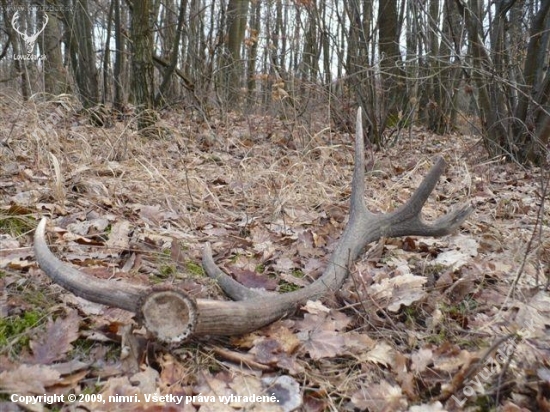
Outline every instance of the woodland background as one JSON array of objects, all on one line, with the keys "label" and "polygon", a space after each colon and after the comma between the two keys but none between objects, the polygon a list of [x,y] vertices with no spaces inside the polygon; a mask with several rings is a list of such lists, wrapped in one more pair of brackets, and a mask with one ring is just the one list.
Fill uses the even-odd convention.
[{"label": "woodland background", "polygon": [[[89,398],[84,406],[92,410],[175,410],[194,411],[277,410],[337,411],[550,410],[550,256],[548,199],[550,132],[550,1],[481,0],[217,1],[193,0],[94,1],[86,0],[23,2],[0,0],[0,328],[0,409],[71,410],[69,404],[23,406],[10,402],[10,393],[56,393],[142,395],[154,393],[185,395],[287,393],[279,405],[193,403],[185,406],[169,403],[102,405]],[[242,284],[284,292],[301,287],[319,275],[346,222],[352,166],[356,107],[362,107],[367,148],[367,204],[375,212],[386,212],[404,203],[438,154],[450,164],[434,193],[426,218],[434,218],[455,204],[469,200],[477,208],[458,234],[439,239],[386,239],[376,244],[355,266],[341,293],[303,307],[296,316],[240,338],[190,342],[175,351],[146,342],[126,328],[133,321],[122,311],[88,303],[55,286],[38,270],[32,250],[32,232],[41,214],[54,218],[51,242],[56,253],[93,276],[143,283],[182,283],[198,295],[224,299],[217,287],[205,279],[199,264],[202,243],[212,241],[219,262]],[[29,54],[22,35],[39,34]]]}]

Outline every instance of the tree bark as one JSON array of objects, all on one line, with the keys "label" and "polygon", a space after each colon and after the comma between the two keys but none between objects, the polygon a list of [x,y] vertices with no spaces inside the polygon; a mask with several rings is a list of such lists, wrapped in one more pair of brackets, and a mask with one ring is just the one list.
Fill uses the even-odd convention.
[{"label": "tree bark", "polygon": [[150,18],[152,7],[152,0],[141,0],[133,2],[131,34],[133,48],[132,63],[132,86],[138,117],[138,129],[143,130],[151,126],[156,122],[156,118],[152,112],[154,100],[154,77],[153,54],[154,51],[152,29]]}]

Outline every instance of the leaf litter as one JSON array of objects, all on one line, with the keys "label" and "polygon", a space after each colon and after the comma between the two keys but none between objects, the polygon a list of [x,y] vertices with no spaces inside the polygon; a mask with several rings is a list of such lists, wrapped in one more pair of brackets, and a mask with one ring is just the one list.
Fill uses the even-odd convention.
[{"label": "leaf litter", "polygon": [[[413,126],[413,138],[373,155],[366,178],[367,205],[375,212],[385,212],[407,200],[431,164],[433,153],[443,155],[450,164],[424,210],[428,220],[467,198],[477,207],[459,233],[438,239],[412,237],[379,241],[353,268],[342,290],[320,301],[307,303],[296,314],[245,336],[191,342],[173,350],[148,341],[126,312],[83,301],[53,284],[36,268],[31,250],[32,220],[49,213],[54,221],[49,241],[58,255],[93,276],[142,284],[177,283],[202,298],[226,299],[217,286],[200,272],[201,244],[211,241],[218,262],[245,286],[282,292],[304,286],[318,277],[345,225],[353,165],[352,136],[328,130],[322,118],[310,125],[325,132],[309,134],[287,120],[250,115],[247,121],[228,113],[226,122],[189,120],[183,135],[178,113],[166,113],[164,123],[173,125],[170,140],[146,140],[121,123],[108,131],[87,125],[63,126],[48,140],[29,145],[29,133],[14,113],[6,113],[3,129],[14,125],[9,147],[0,147],[1,222],[31,222],[22,232],[3,224],[0,235],[0,270],[1,304],[0,391],[5,394],[81,393],[138,397],[142,404],[86,402],[88,410],[271,411],[303,410],[438,411],[481,410],[479,405],[491,405],[502,410],[550,410],[549,290],[550,241],[548,235],[549,210],[544,209],[538,220],[545,171],[487,160],[473,136],[434,136]],[[209,402],[197,397],[265,395],[277,392],[277,403]],[[178,404],[169,396],[156,403],[145,398],[151,394],[196,397],[194,402]],[[31,120],[47,103],[28,102],[21,106]],[[208,126],[217,132],[207,146],[199,137]],[[282,132],[292,145],[264,138]],[[62,181],[57,182],[50,152],[60,165]],[[68,405],[42,405],[42,409],[70,410]],[[21,408],[3,397],[0,406]],[[25,314],[39,314],[25,325]],[[402,165],[403,150],[412,161]],[[85,138],[86,151],[74,136]]]}]

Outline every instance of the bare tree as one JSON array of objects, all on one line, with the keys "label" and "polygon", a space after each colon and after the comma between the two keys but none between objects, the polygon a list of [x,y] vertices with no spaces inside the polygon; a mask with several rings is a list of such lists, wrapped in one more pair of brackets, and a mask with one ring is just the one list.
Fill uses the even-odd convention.
[{"label": "bare tree", "polygon": [[92,29],[91,18],[88,9],[88,0],[73,0],[72,7],[73,12],[65,11],[64,16],[65,24],[67,28],[67,41],[72,68],[79,94],[80,99],[84,107],[87,108],[97,105],[99,101],[99,95],[97,63],[92,38]]},{"label": "bare tree", "polygon": [[249,0],[229,0],[227,8],[227,39],[226,46],[225,61],[222,68],[223,78],[222,90],[224,90],[225,103],[232,104],[239,103],[241,91],[240,88],[244,75],[244,66],[241,61],[241,51],[243,44],[245,34],[249,4]]},{"label": "bare tree", "polygon": [[[548,70],[548,57],[550,21],[550,1],[528,1],[527,3],[501,0],[496,1],[494,9],[482,0],[472,0],[468,5],[456,0],[457,5],[466,22],[473,69],[471,76],[477,87],[479,111],[483,132],[483,139],[488,152],[491,156],[503,156],[515,159],[522,163],[529,162],[541,163],[545,160],[550,137],[550,70]],[[525,14],[528,18],[517,21],[510,18],[510,14],[519,15]],[[487,34],[489,38],[485,37],[484,20],[489,23]],[[523,22],[528,23],[529,28],[524,31]],[[533,9],[532,13],[524,12]]]},{"label": "bare tree", "polygon": [[[125,103],[123,88],[124,81],[123,80],[124,73],[123,69],[125,60],[125,55],[124,51],[125,49],[122,33],[122,24],[120,0],[113,0],[114,16],[115,44],[116,48],[114,66],[114,74],[113,78],[114,84],[114,99],[113,103],[114,109],[120,113],[123,112],[123,108]],[[108,87],[105,84],[104,87]]]},{"label": "bare tree", "polygon": [[44,30],[44,42],[39,44],[42,49],[42,54],[48,56],[44,61],[44,88],[46,92],[56,95],[69,92],[70,88],[63,63],[61,46],[62,42],[62,31],[61,22],[56,13],[50,13],[49,21]]},{"label": "bare tree", "polygon": [[131,28],[132,46],[132,87],[133,95],[138,113],[138,128],[141,130],[146,129],[151,126],[156,122],[156,116],[152,113],[154,102],[154,76],[153,55],[154,51],[152,25],[150,19],[152,11],[152,0],[142,0],[133,3]]}]

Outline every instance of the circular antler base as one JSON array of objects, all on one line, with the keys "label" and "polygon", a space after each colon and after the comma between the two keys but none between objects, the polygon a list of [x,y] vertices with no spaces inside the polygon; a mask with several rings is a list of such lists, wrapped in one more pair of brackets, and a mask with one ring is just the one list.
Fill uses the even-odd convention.
[{"label": "circular antler base", "polygon": [[163,286],[156,287],[142,296],[139,303],[139,313],[140,320],[148,331],[157,339],[165,343],[174,344],[179,344],[183,342],[193,334],[197,320],[197,308],[195,299],[179,289]]}]

